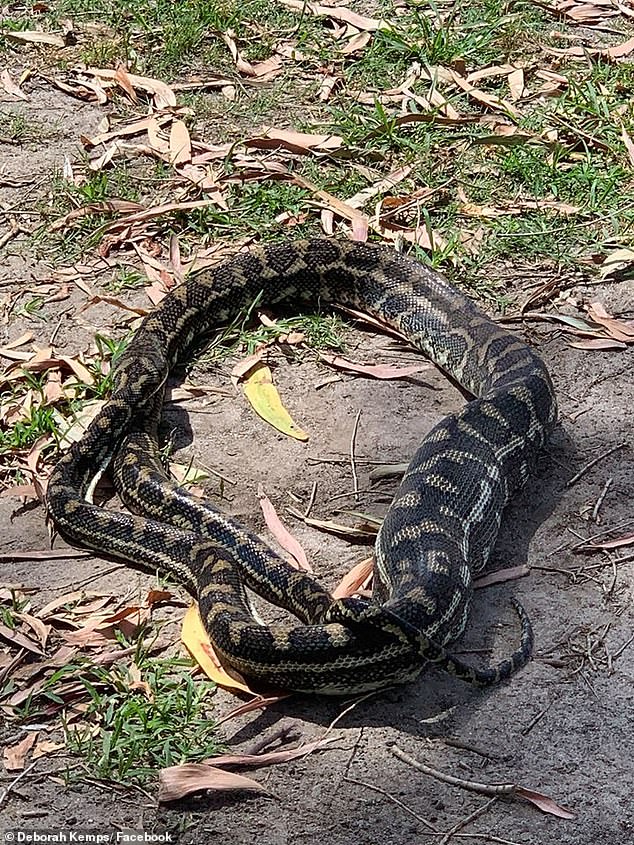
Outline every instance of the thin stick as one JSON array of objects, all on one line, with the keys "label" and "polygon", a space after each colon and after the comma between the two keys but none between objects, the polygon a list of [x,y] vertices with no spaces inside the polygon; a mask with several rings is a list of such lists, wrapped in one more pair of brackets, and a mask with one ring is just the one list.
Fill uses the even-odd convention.
[{"label": "thin stick", "polygon": [[317,481],[313,482],[313,483],[309,500],[303,515],[305,519],[309,517],[311,511],[315,501],[317,488]]},{"label": "thin stick", "polygon": [[486,784],[462,779],[439,771],[420,762],[394,745],[390,749],[392,754],[404,762],[422,772],[441,781],[457,786],[476,793],[490,796],[509,795],[513,794],[516,789],[516,784]]},{"label": "thin stick", "polygon": [[598,456],[589,462],[567,482],[565,486],[568,488],[575,484],[586,472],[599,462],[610,455],[619,450],[627,447],[629,444],[625,443],[621,443]]},{"label": "thin stick", "polygon": [[546,714],[552,705],[555,699],[551,699],[551,701],[534,717],[530,721],[525,727],[521,729],[520,733],[525,737],[533,728]]},{"label": "thin stick", "polygon": [[358,780],[347,775],[343,775],[343,780],[363,787],[378,793],[382,795],[405,811],[408,814],[425,826],[428,830],[436,834],[440,835],[442,832],[426,819],[418,814],[397,798],[380,787],[367,782]]},{"label": "thin stick", "polygon": [[454,825],[443,837],[440,841],[438,845],[448,845],[448,844],[452,837],[465,827],[488,811],[491,806],[499,800],[500,796],[496,795],[489,799],[486,803],[475,810],[468,816]]},{"label": "thin stick", "polygon": [[389,688],[385,688],[382,690],[373,690],[356,699],[342,711],[338,715],[328,726],[321,739],[325,739],[340,721],[359,704]]},{"label": "thin stick", "polygon": [[606,481],[604,486],[594,506],[592,513],[592,519],[596,522],[598,522],[599,511],[610,488],[613,482],[613,478],[611,477],[606,480]]},{"label": "thin stick", "polygon": [[2,807],[8,797],[10,792],[13,790],[20,780],[24,778],[36,765],[37,761],[34,761],[14,778],[0,794],[0,808]]},{"label": "thin stick", "polygon": [[[363,787],[380,794],[386,798],[422,824],[428,829],[427,835],[447,837],[447,835],[440,831],[423,817],[416,813],[409,807],[397,798],[380,787],[367,782],[358,780],[347,775],[343,775],[343,780]],[[452,833],[452,836],[458,839],[472,839],[474,840],[483,839],[490,843],[496,843],[496,845],[519,845],[519,843],[509,840],[487,833],[461,833]],[[489,807],[490,801],[482,808],[482,812]]]},{"label": "thin stick", "polygon": [[356,468],[355,453],[356,437],[361,414],[361,410],[359,409],[356,415],[350,442],[350,461],[353,480],[353,491],[356,502],[359,500],[359,483]]}]

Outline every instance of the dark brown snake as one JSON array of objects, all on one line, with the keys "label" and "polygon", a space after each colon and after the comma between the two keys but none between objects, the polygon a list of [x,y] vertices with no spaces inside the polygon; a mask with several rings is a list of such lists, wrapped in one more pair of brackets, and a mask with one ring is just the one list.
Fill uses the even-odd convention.
[{"label": "dark brown snake", "polygon": [[[426,666],[436,665],[475,685],[488,685],[507,678],[530,659],[533,632],[523,609],[515,603],[522,627],[521,645],[515,653],[492,668],[474,669],[446,652],[446,645],[460,636],[465,628],[472,594],[472,577],[485,566],[497,537],[504,506],[525,481],[555,422],[557,411],[551,381],[543,362],[526,344],[491,321],[468,298],[422,264],[382,247],[324,239],[254,248],[192,278],[169,295],[143,321],[115,369],[113,394],[81,439],[64,454],[51,475],[47,499],[48,512],[62,535],[81,545],[130,562],[172,572],[198,596],[201,615],[215,648],[226,662],[251,678],[292,690],[337,694],[371,690],[414,679]],[[158,452],[156,428],[168,373],[213,329],[229,321],[258,298],[261,304],[338,304],[363,310],[401,332],[474,397],[460,413],[446,417],[427,435],[412,460],[378,534],[373,599],[335,599],[311,577],[292,568],[255,536],[207,502],[193,498],[167,479]],[[95,479],[113,459],[115,483],[126,505],[143,516],[103,509],[90,502]],[[262,625],[252,617],[246,587],[294,614],[303,623],[292,627]]]}]

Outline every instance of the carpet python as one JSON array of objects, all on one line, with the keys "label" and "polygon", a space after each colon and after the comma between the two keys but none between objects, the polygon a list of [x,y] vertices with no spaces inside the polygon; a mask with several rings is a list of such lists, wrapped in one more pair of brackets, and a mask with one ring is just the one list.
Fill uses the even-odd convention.
[{"label": "carpet python", "polygon": [[[529,660],[532,647],[532,625],[519,604],[514,602],[522,627],[518,651],[491,668],[474,668],[448,653],[446,646],[464,632],[471,600],[473,575],[483,569],[495,543],[504,506],[525,481],[555,423],[557,411],[551,380],[542,360],[526,344],[497,325],[432,269],[384,247],[325,239],[257,246],[193,277],[172,292],[143,321],[115,368],[113,394],[83,435],[61,458],[50,477],[46,507],[57,529],[71,541],[126,562],[169,571],[197,596],[204,625],[223,662],[268,686],[335,695],[362,692],[413,680],[425,667],[436,666],[481,687],[506,679]],[[262,305],[320,306],[325,303],[361,309],[402,333],[474,398],[458,413],[444,418],[425,438],[414,455],[377,536],[372,600],[353,597],[335,600],[311,575],[295,570],[253,534],[207,501],[196,499],[169,480],[160,460],[157,427],[167,378],[173,368],[187,359],[205,336],[256,301]],[[120,496],[133,513],[106,509],[91,503],[95,480],[110,464]],[[297,616],[299,625],[265,625],[253,616],[248,589]]]}]

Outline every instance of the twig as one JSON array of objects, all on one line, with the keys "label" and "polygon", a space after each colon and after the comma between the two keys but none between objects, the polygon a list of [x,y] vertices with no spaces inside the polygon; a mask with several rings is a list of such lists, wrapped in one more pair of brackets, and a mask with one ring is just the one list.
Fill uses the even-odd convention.
[{"label": "twig", "polygon": [[480,794],[491,796],[510,795],[514,794],[516,788],[516,784],[486,784],[459,778],[439,771],[420,762],[403,751],[394,744],[390,750],[394,756],[416,769],[426,774],[439,780],[465,789]]},{"label": "twig", "polygon": [[454,825],[443,837],[440,841],[438,845],[447,845],[453,836],[457,834],[460,830],[487,812],[492,805],[498,801],[500,796],[496,795],[491,798],[483,805],[475,810],[468,816]]},{"label": "twig", "polygon": [[598,522],[599,511],[610,488],[613,482],[613,478],[611,477],[606,480],[606,481],[604,486],[593,508],[592,513],[592,519],[596,522]]},{"label": "twig", "polygon": [[313,483],[308,503],[304,512],[304,518],[308,518],[314,504],[316,495],[317,487],[317,481],[313,482]]},{"label": "twig", "polygon": [[[368,789],[382,795],[426,827],[428,831],[427,835],[432,836],[441,836],[446,838],[447,834],[440,831],[431,823],[423,817],[416,813],[409,807],[397,798],[382,788],[373,784],[363,781],[358,780],[349,776],[345,775],[343,780]],[[496,843],[496,845],[520,845],[519,843],[487,833],[461,833],[457,832],[451,834],[454,838],[461,839],[485,840],[489,843]],[[488,802],[481,810],[486,810],[492,802]]]},{"label": "twig", "polygon": [[363,695],[355,700],[337,715],[333,721],[328,726],[323,735],[322,739],[326,738],[340,721],[359,704],[368,699],[380,693],[385,691],[385,688],[381,690],[373,690]]},{"label": "twig", "polygon": [[555,699],[551,699],[551,701],[539,712],[533,717],[525,727],[521,729],[520,733],[524,736],[528,735],[528,734],[533,728],[546,714],[552,705]]},{"label": "twig", "polygon": [[380,787],[364,781],[361,781],[346,775],[343,780],[363,787],[379,793],[398,806],[411,816],[422,824],[430,831],[441,836],[441,832],[431,823],[428,820],[416,813],[409,807],[397,798]]},{"label": "twig", "polygon": [[613,663],[618,657],[620,657],[623,652],[634,640],[634,633],[628,640],[617,649],[617,651],[612,654],[611,658]]},{"label": "twig", "polygon": [[23,779],[36,765],[37,761],[33,761],[30,765],[15,777],[0,794],[0,808],[2,807],[11,792],[22,778]]},{"label": "twig", "polygon": [[568,488],[572,486],[590,469],[599,462],[613,453],[623,448],[627,448],[629,444],[625,443],[621,443],[596,457],[589,462],[568,481],[565,486]]},{"label": "twig", "polygon": [[361,414],[361,410],[359,409],[356,415],[350,442],[350,461],[353,480],[353,491],[356,502],[359,500],[359,483],[356,469],[355,454],[356,437]]}]

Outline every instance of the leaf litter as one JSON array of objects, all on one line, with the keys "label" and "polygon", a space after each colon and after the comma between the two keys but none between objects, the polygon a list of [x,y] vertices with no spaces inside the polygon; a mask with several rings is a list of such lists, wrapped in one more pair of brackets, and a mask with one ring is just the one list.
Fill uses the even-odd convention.
[{"label": "leaf litter", "polygon": [[[95,171],[106,169],[117,156],[149,155],[169,165],[178,202],[146,205],[119,200],[86,204],[58,221],[59,230],[66,230],[92,215],[110,214],[118,218],[103,229],[119,247],[136,244],[159,218],[210,206],[226,207],[227,188],[235,179],[246,181],[283,178],[312,193],[325,232],[336,226],[357,240],[366,240],[370,229],[386,240],[407,240],[428,249],[444,249],[446,241],[428,225],[415,222],[430,198],[425,187],[410,179],[402,194],[392,195],[398,184],[410,178],[410,170],[398,179],[380,178],[361,195],[340,199],[292,171],[298,156],[315,158],[347,151],[341,137],[267,128],[238,145],[213,147],[191,138],[173,87],[147,77],[135,76],[122,69],[85,68],[69,71],[55,82],[74,95],[103,104],[111,100],[114,90],[124,92],[133,104],[148,104],[151,116],[129,124],[114,125],[91,139],[83,139]],[[386,98],[394,97],[399,125],[427,120],[429,115],[411,110],[414,103],[432,113],[436,125],[464,125],[476,122],[491,112],[515,119],[522,115],[522,100],[528,93],[528,68],[496,66],[469,73],[457,66],[415,69],[413,78],[396,93],[382,92]],[[38,362],[38,349],[15,358],[24,372],[50,372],[47,401],[60,405],[70,391],[78,392],[78,381],[91,387],[90,373],[81,359],[42,354]],[[284,0],[286,6],[342,25],[343,55],[366,49],[374,33],[389,29],[389,23],[357,14],[343,6],[330,7]],[[612,317],[598,302],[587,306],[588,319],[567,326],[583,339],[575,343],[583,348],[621,348],[630,342],[634,332],[629,322]],[[515,214],[538,207],[574,217],[581,209],[556,201],[517,200],[515,206],[480,207],[464,198],[462,214],[482,217]],[[268,81],[282,72],[284,55],[253,63],[244,59],[234,35],[228,31],[223,37],[239,72],[255,80]],[[144,608],[134,605],[99,614],[95,606],[80,629],[86,638],[80,646],[104,646],[90,637],[139,615]],[[542,5],[577,22],[603,22],[617,13],[612,5],[569,2]],[[330,363],[346,371],[382,378],[409,377],[415,371],[372,364],[356,364],[334,355]],[[158,301],[174,280],[168,266],[154,267],[136,250],[148,277],[156,272],[155,285],[146,291],[152,302]],[[482,143],[552,143],[552,139],[522,136],[511,123],[507,132],[494,133]],[[46,643],[29,613],[17,617],[26,631],[19,636],[44,648]],[[632,51],[626,42],[611,48],[586,51],[582,55],[617,60]],[[495,76],[507,77],[508,97],[502,97],[474,84]],[[569,84],[564,75],[540,69],[536,75],[555,93]],[[22,40],[64,46],[66,39],[44,33],[18,32]],[[364,562],[343,589],[367,589],[367,566]],[[454,106],[456,90],[463,92],[479,115],[462,114]],[[26,96],[6,74],[0,79],[7,93],[22,99]],[[236,176],[214,171],[214,161],[230,161]],[[303,519],[308,524],[343,531],[347,530],[336,522]],[[417,80],[431,83],[425,97],[410,90]],[[632,159],[631,139],[623,127],[623,143]],[[27,414],[32,400],[26,391],[20,413]],[[112,297],[108,303],[124,310],[132,307]],[[207,195],[208,199],[189,199],[192,188]],[[223,86],[229,82],[220,78],[199,83]],[[340,78],[326,75],[332,91]],[[125,140],[142,135],[140,144],[128,145]],[[369,201],[378,196],[374,209],[366,208]],[[370,92],[371,104],[378,102],[376,92]],[[212,251],[201,260],[215,261]],[[18,382],[25,378],[16,375],[7,381]],[[32,453],[29,470],[34,476]],[[6,376],[20,371],[16,366]],[[135,315],[145,310],[133,308]]]}]

